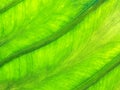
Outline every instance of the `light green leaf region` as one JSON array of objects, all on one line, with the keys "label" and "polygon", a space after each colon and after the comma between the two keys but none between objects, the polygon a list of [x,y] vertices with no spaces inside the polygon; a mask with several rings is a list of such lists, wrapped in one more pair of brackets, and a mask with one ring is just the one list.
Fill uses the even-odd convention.
[{"label": "light green leaf region", "polygon": [[120,0],[0,0],[0,90],[120,90],[120,28]]}]

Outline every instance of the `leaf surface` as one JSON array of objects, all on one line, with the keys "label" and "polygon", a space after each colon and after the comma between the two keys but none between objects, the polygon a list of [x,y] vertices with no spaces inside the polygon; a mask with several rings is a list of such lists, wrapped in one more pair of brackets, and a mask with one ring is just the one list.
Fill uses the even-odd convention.
[{"label": "leaf surface", "polygon": [[120,80],[118,79],[120,76],[120,66],[119,68],[120,60],[120,0],[58,0],[1,0],[0,3],[0,89],[3,90],[87,90],[119,90]]}]

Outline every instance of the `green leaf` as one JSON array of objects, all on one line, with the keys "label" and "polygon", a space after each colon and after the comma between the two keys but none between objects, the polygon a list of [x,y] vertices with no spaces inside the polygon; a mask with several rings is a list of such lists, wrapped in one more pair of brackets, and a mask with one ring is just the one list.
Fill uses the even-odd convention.
[{"label": "green leaf", "polygon": [[120,0],[55,0],[1,0],[0,3],[0,90],[120,90],[120,65],[120,22]]}]

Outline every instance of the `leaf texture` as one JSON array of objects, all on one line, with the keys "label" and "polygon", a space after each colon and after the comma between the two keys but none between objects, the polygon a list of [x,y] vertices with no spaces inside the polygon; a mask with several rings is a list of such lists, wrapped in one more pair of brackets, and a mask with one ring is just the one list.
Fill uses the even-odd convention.
[{"label": "leaf texture", "polygon": [[119,68],[120,60],[120,0],[55,0],[1,0],[0,3],[0,90],[119,90],[120,88],[120,66]]}]

